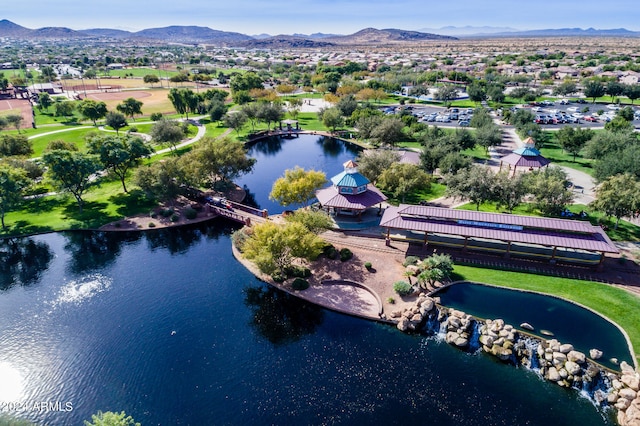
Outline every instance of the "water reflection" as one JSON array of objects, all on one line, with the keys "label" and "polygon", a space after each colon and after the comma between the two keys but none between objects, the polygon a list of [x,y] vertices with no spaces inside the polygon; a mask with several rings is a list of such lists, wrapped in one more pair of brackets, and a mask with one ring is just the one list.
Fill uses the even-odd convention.
[{"label": "water reflection", "polygon": [[324,320],[324,312],[322,308],[270,287],[250,287],[245,289],[245,304],[252,309],[253,318],[250,324],[264,337],[273,344],[285,344],[294,342],[306,335],[314,333]]},{"label": "water reflection", "polygon": [[260,208],[260,207],[256,199],[256,194],[250,191],[250,190],[246,184],[242,186],[245,193],[245,197],[242,202],[242,204],[256,208]]},{"label": "water reflection", "polygon": [[67,240],[65,248],[71,257],[68,267],[69,271],[75,274],[80,274],[110,266],[120,254],[123,244],[138,241],[141,237],[141,232],[108,232],[86,231],[76,231],[63,234]]},{"label": "water reflection", "polygon": [[45,242],[37,241],[31,238],[23,238],[17,239],[11,238],[0,241],[0,290],[6,290],[15,285],[29,285],[35,283],[40,279],[42,274],[48,267],[53,255],[49,247]]},{"label": "water reflection", "polygon": [[251,151],[263,154],[266,156],[274,156],[279,153],[282,149],[282,145],[283,139],[278,137],[268,137],[270,138],[262,139],[250,146]]},{"label": "water reflection", "polygon": [[[342,154],[346,147],[344,143],[335,138],[321,137],[317,139],[316,143],[321,146],[325,155],[332,157],[336,157]],[[348,151],[353,151],[355,156],[356,151],[352,150]]]},{"label": "water reflection", "polygon": [[152,251],[159,249],[166,249],[173,255],[187,252],[190,247],[201,241],[203,235],[208,240],[217,240],[223,235],[229,235],[234,228],[235,222],[230,222],[224,218],[220,218],[215,220],[214,226],[203,224],[197,224],[190,226],[181,226],[180,228],[168,229],[162,229],[145,233],[148,246]]}]

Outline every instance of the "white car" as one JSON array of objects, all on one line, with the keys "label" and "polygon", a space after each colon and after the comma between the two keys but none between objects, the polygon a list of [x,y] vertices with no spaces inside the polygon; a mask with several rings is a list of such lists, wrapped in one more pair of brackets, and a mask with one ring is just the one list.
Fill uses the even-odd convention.
[{"label": "white car", "polygon": [[579,108],[577,107],[569,107],[568,109],[567,107],[567,112],[577,112]]},{"label": "white car", "polygon": [[435,120],[437,122],[449,122],[451,121],[449,117],[450,116],[441,115],[439,116],[437,116]]},{"label": "white car", "polygon": [[620,109],[621,108],[617,105],[613,104],[609,104],[606,106],[607,108],[608,109],[616,111]]},{"label": "white car", "polygon": [[578,112],[572,114],[572,116],[576,118],[580,119],[584,118],[584,114],[580,113],[576,113]]}]

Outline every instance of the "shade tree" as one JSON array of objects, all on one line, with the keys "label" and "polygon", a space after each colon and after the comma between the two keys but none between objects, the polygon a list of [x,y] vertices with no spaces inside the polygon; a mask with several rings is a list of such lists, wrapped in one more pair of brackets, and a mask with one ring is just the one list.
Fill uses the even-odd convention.
[{"label": "shade tree", "polygon": [[108,135],[96,135],[88,141],[88,152],[97,156],[102,166],[114,174],[120,179],[124,192],[128,192],[126,185],[125,180],[130,170],[139,165],[141,159],[147,157],[154,151],[146,144],[142,138],[127,136],[123,137]]},{"label": "shade tree", "polygon": [[83,194],[98,180],[90,178],[101,168],[99,162],[96,156],[84,153],[64,150],[55,150],[44,153],[42,158],[47,169],[47,173],[54,185],[60,190],[71,193],[76,200],[79,210],[82,212],[84,204]]},{"label": "shade tree", "polygon": [[314,170],[305,170],[300,167],[296,167],[292,169],[285,170],[284,176],[279,178],[274,183],[268,197],[284,206],[296,204],[307,206],[310,200],[315,197],[315,192],[323,186],[326,182],[326,176],[323,172]]}]

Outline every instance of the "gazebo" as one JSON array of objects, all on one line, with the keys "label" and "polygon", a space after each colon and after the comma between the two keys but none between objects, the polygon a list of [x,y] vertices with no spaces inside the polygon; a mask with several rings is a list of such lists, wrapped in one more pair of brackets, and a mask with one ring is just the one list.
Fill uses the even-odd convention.
[{"label": "gazebo", "polygon": [[356,216],[360,219],[363,212],[368,208],[387,200],[387,197],[383,194],[364,176],[357,171],[357,163],[351,160],[344,163],[344,171],[337,175],[331,178],[332,186],[316,191],[316,196],[322,207],[337,214]]},{"label": "gazebo", "polygon": [[541,168],[546,166],[551,162],[541,155],[540,151],[536,149],[534,140],[529,136],[524,142],[524,147],[516,149],[511,153],[505,156],[500,159],[500,170],[502,170],[503,163],[509,164],[509,169],[513,168],[513,174],[514,176],[518,167],[523,167],[532,170],[535,168]]}]

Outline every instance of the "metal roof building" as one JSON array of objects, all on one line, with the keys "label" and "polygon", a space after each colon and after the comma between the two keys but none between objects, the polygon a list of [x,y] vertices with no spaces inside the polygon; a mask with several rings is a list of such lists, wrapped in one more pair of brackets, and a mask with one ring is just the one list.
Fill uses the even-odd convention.
[{"label": "metal roof building", "polygon": [[424,233],[424,244],[429,243],[429,235],[457,236],[465,240],[461,248],[482,250],[482,244],[474,244],[474,242],[485,240],[503,242],[502,250],[506,256],[521,253],[517,250],[524,250],[524,254],[535,251],[522,249],[531,246],[548,248],[548,259],[553,261],[571,258],[563,255],[558,250],[580,251],[600,254],[599,263],[603,260],[605,253],[618,253],[618,250],[603,230],[599,227],[591,225],[588,221],[573,220],[491,213],[425,206],[407,205],[386,208],[379,226],[387,228],[387,238],[390,238],[390,229],[409,231],[416,233]]}]

